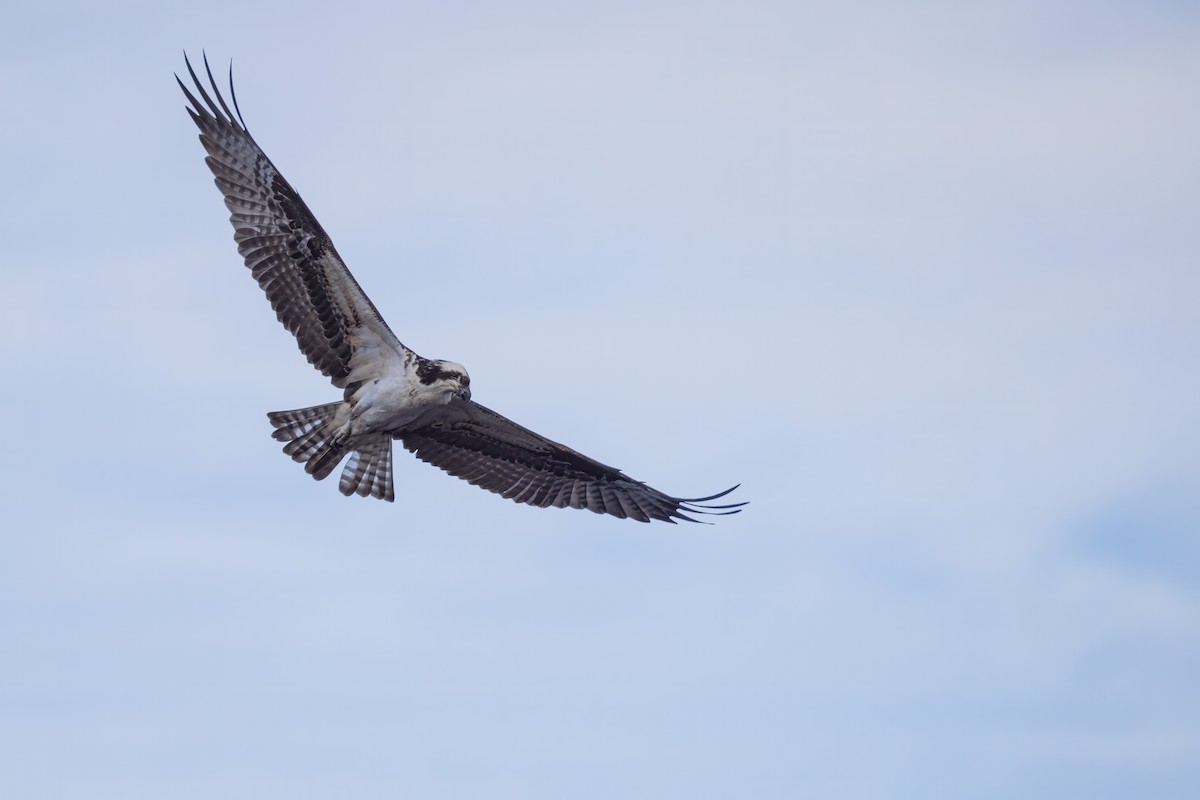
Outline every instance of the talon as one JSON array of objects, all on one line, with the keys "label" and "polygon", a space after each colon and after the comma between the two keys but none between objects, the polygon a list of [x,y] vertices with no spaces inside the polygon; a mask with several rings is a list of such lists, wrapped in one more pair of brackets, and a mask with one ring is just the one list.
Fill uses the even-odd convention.
[{"label": "talon", "polygon": [[346,422],[333,433],[329,440],[332,445],[339,447],[345,444],[350,437],[350,423]]}]

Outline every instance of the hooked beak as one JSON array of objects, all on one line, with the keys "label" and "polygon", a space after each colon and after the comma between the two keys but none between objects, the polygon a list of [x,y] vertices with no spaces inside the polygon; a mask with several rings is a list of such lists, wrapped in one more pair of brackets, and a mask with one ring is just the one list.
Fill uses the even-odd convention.
[{"label": "hooked beak", "polygon": [[453,395],[464,401],[469,401],[471,398],[471,391],[469,387],[460,387]]}]

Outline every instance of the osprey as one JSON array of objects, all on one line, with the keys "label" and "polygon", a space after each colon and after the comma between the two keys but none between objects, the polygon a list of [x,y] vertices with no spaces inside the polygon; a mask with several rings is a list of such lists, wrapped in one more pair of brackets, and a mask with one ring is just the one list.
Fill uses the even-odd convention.
[{"label": "osprey", "polygon": [[475,485],[519,503],[542,507],[570,507],[642,521],[697,521],[686,514],[736,514],[745,503],[712,505],[737,487],[706,497],[686,499],[670,496],[590,458],[527,429],[473,401],[468,373],[460,363],[423,358],[401,343],[348,270],[318,220],[249,134],[237,104],[230,70],[231,111],[204,60],[211,96],[184,55],[197,97],[176,75],[208,156],[206,161],[229,209],[239,251],[281,321],[294,336],[309,362],[344,392],[343,400],[301,409],[268,413],[275,439],[285,443],[282,449],[318,480],[324,479],[348,456],[338,484],[341,492],[393,501],[392,442],[395,438],[419,458]]}]

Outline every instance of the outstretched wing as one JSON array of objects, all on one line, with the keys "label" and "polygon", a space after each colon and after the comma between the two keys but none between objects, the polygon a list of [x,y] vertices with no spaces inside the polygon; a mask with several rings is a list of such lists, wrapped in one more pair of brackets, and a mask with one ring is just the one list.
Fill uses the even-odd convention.
[{"label": "outstretched wing", "polygon": [[187,68],[197,95],[175,76],[192,107],[187,110],[200,131],[200,140],[208,153],[206,161],[229,208],[238,248],[281,321],[293,333],[308,361],[340,388],[357,379],[349,374],[368,354],[381,357],[398,356],[409,364],[416,356],[399,342],[341,260],[331,241],[310,210],[253,139],[242,120],[230,76],[232,111],[217,87],[205,57],[205,67],[211,96],[188,61]]},{"label": "outstretched wing", "polygon": [[697,521],[686,514],[736,514],[745,503],[714,505],[708,503],[732,492],[737,486],[712,496],[690,499],[671,497],[614,469],[527,429],[473,401],[449,403],[443,418],[400,436],[405,447],[422,460],[468,482],[516,502],[542,507],[586,508],[594,512],[643,521]]}]

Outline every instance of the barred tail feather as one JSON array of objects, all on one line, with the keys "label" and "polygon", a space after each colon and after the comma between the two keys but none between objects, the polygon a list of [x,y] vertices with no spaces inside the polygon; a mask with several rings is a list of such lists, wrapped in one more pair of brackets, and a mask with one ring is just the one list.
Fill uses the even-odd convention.
[{"label": "barred tail feather", "polygon": [[327,404],[294,410],[268,413],[268,417],[275,430],[272,435],[277,441],[287,442],[282,450],[297,462],[305,465],[305,470],[319,480],[326,478],[347,453],[343,447],[329,442],[333,432],[333,420],[342,403],[335,402]]},{"label": "barred tail feather", "polygon": [[394,500],[391,435],[383,434],[353,449],[331,442],[336,418],[344,403],[335,402],[302,409],[269,413],[268,418],[274,427],[273,438],[286,444],[282,450],[294,460],[305,465],[306,471],[319,481],[328,477],[346,455],[350,455],[339,481],[339,490],[346,495],[373,496],[390,502]]},{"label": "barred tail feather", "polygon": [[341,493],[348,496],[354,492],[363,497],[372,496],[390,502],[394,501],[394,494],[392,476],[392,437],[387,434],[382,434],[369,443],[359,445],[356,451],[352,453],[343,470],[339,483]]}]

